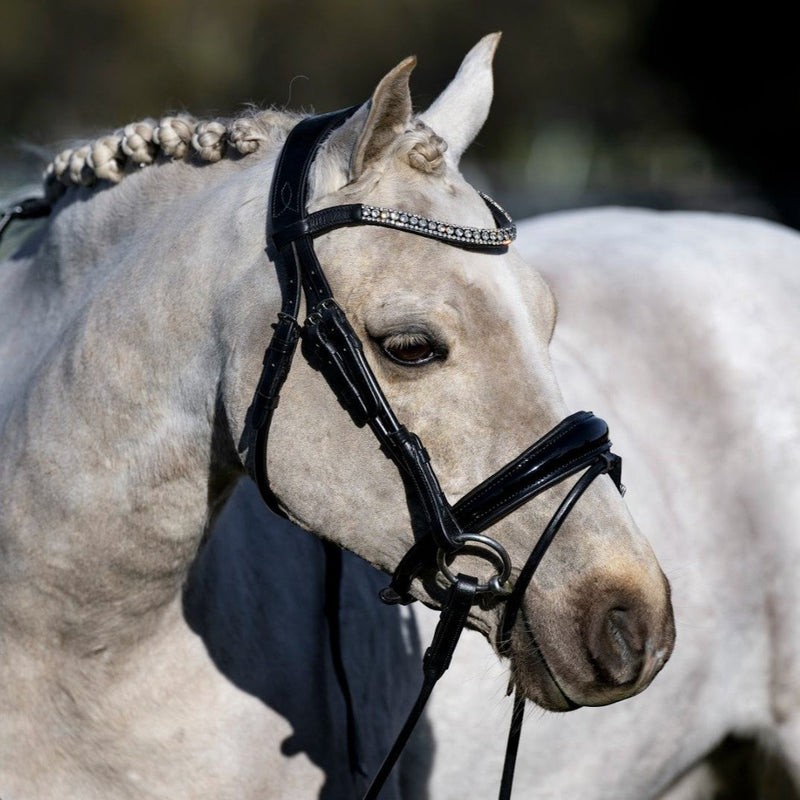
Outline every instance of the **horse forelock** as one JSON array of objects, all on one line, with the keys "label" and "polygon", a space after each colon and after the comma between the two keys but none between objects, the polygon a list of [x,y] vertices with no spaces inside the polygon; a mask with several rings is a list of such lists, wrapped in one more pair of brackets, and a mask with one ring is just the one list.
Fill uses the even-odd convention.
[{"label": "horse forelock", "polygon": [[415,120],[413,129],[405,132],[398,138],[394,151],[397,157],[403,158],[414,169],[427,173],[438,173],[444,169],[444,160],[447,147],[447,142],[439,136],[421,120]]},{"label": "horse forelock", "polygon": [[244,156],[263,150],[276,149],[302,115],[272,109],[262,110],[251,109],[232,119],[196,119],[188,114],[168,115],[157,120],[150,118],[130,123],[117,131],[81,145],[61,150],[47,166],[44,175],[45,194],[53,203],[69,188],[75,186],[94,186],[99,182],[119,183],[127,174],[159,161],[188,161],[200,164],[217,162],[226,157]]}]

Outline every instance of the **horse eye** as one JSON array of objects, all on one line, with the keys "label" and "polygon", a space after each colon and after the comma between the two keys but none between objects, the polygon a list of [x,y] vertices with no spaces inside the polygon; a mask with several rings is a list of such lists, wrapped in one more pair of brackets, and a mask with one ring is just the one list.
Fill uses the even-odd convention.
[{"label": "horse eye", "polygon": [[418,366],[446,357],[446,349],[432,341],[430,337],[421,333],[401,333],[388,336],[379,342],[382,353],[396,363],[406,366]]}]

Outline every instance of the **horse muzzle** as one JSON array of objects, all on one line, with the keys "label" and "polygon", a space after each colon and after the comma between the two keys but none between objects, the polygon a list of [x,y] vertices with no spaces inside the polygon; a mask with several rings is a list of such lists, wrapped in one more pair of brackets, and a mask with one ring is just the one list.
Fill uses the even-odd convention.
[{"label": "horse muzzle", "polygon": [[506,652],[511,660],[511,669],[516,685],[526,697],[551,710],[571,710],[578,707],[607,705],[637,694],[650,684],[672,654],[675,638],[675,627],[668,583],[659,568],[648,574],[644,569],[634,571],[634,569],[594,571],[578,576],[565,588],[548,592],[533,584],[528,590],[514,626],[508,633]]}]

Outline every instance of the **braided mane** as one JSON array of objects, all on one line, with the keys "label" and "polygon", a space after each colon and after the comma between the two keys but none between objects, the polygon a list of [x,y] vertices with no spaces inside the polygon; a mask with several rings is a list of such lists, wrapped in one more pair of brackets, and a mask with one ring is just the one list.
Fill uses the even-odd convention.
[{"label": "braided mane", "polygon": [[128,173],[161,160],[192,160],[199,163],[216,162],[227,156],[248,155],[266,147],[277,146],[303,115],[269,109],[249,111],[235,118],[198,120],[186,114],[163,117],[159,120],[147,119],[129,124],[114,133],[59,153],[47,167],[44,174],[44,185],[47,198],[54,202],[71,186],[93,186],[99,181],[120,182]]},{"label": "braided mane", "polygon": [[[251,110],[235,118],[197,120],[187,113],[131,123],[114,133],[76,147],[63,150],[48,165],[44,174],[44,186],[47,199],[54,203],[68,188],[75,186],[94,186],[99,180],[117,184],[129,173],[158,161],[183,160],[199,163],[214,163],[226,157],[248,155],[266,147],[277,149],[303,115],[269,108],[265,110]],[[413,168],[428,173],[440,171],[444,166],[444,154],[448,145],[420,120],[414,120],[410,129],[398,138],[393,152],[404,158]]]}]

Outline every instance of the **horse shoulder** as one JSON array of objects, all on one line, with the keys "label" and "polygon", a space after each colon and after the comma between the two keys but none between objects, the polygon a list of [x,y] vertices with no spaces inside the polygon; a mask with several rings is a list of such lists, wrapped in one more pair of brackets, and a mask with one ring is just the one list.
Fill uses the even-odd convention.
[{"label": "horse shoulder", "polygon": [[[528,721],[522,739],[515,786],[521,796],[616,798],[626,800],[657,797],[683,775],[672,796],[697,796],[711,772],[696,760],[714,749],[730,730],[780,743],[786,754],[800,749],[777,729],[776,715],[800,685],[800,661],[792,656],[796,632],[784,626],[797,599],[787,569],[776,569],[777,558],[796,564],[794,545],[787,538],[800,511],[791,487],[769,488],[781,466],[790,471],[796,455],[781,452],[781,440],[798,420],[796,311],[800,237],[784,228],[759,221],[705,214],[667,214],[631,209],[606,209],[547,215],[520,224],[518,246],[525,259],[547,279],[560,310],[551,349],[557,380],[572,407],[603,408],[621,453],[629,507],[654,547],[672,585],[678,635],[672,660],[648,691],[624,703],[562,715],[536,715]],[[431,783],[432,796],[446,795],[462,779],[451,764],[481,764],[470,776],[471,793],[492,793],[502,770],[503,744],[474,735],[481,725],[502,729],[511,710],[493,681],[486,679],[499,665],[466,634],[450,672],[432,699],[431,718],[437,743],[437,760]],[[424,608],[419,612],[424,638],[432,632],[433,620]],[[773,430],[767,423],[770,413],[787,418],[785,430]],[[771,374],[770,365],[777,348],[780,368]],[[463,708],[473,711],[465,723]]]},{"label": "horse shoulder", "polygon": [[[546,216],[520,226],[523,253],[551,284],[560,308],[552,349],[556,372],[568,403],[606,408],[616,444],[625,455],[624,478],[629,490],[626,501],[650,540],[671,582],[679,635],[673,659],[659,683],[642,700],[636,735],[646,742],[651,718],[653,747],[664,747],[663,729],[672,723],[713,745],[714,737],[731,727],[758,733],[795,727],[800,678],[800,629],[795,611],[800,599],[795,573],[800,551],[795,529],[800,510],[800,489],[786,478],[800,468],[796,443],[800,437],[800,318],[796,310],[800,292],[800,235],[772,223],[733,216],[612,209]],[[609,720],[626,715],[626,710],[609,709]],[[693,687],[689,697],[681,687],[689,678]],[[797,751],[800,737],[788,745]]]}]

